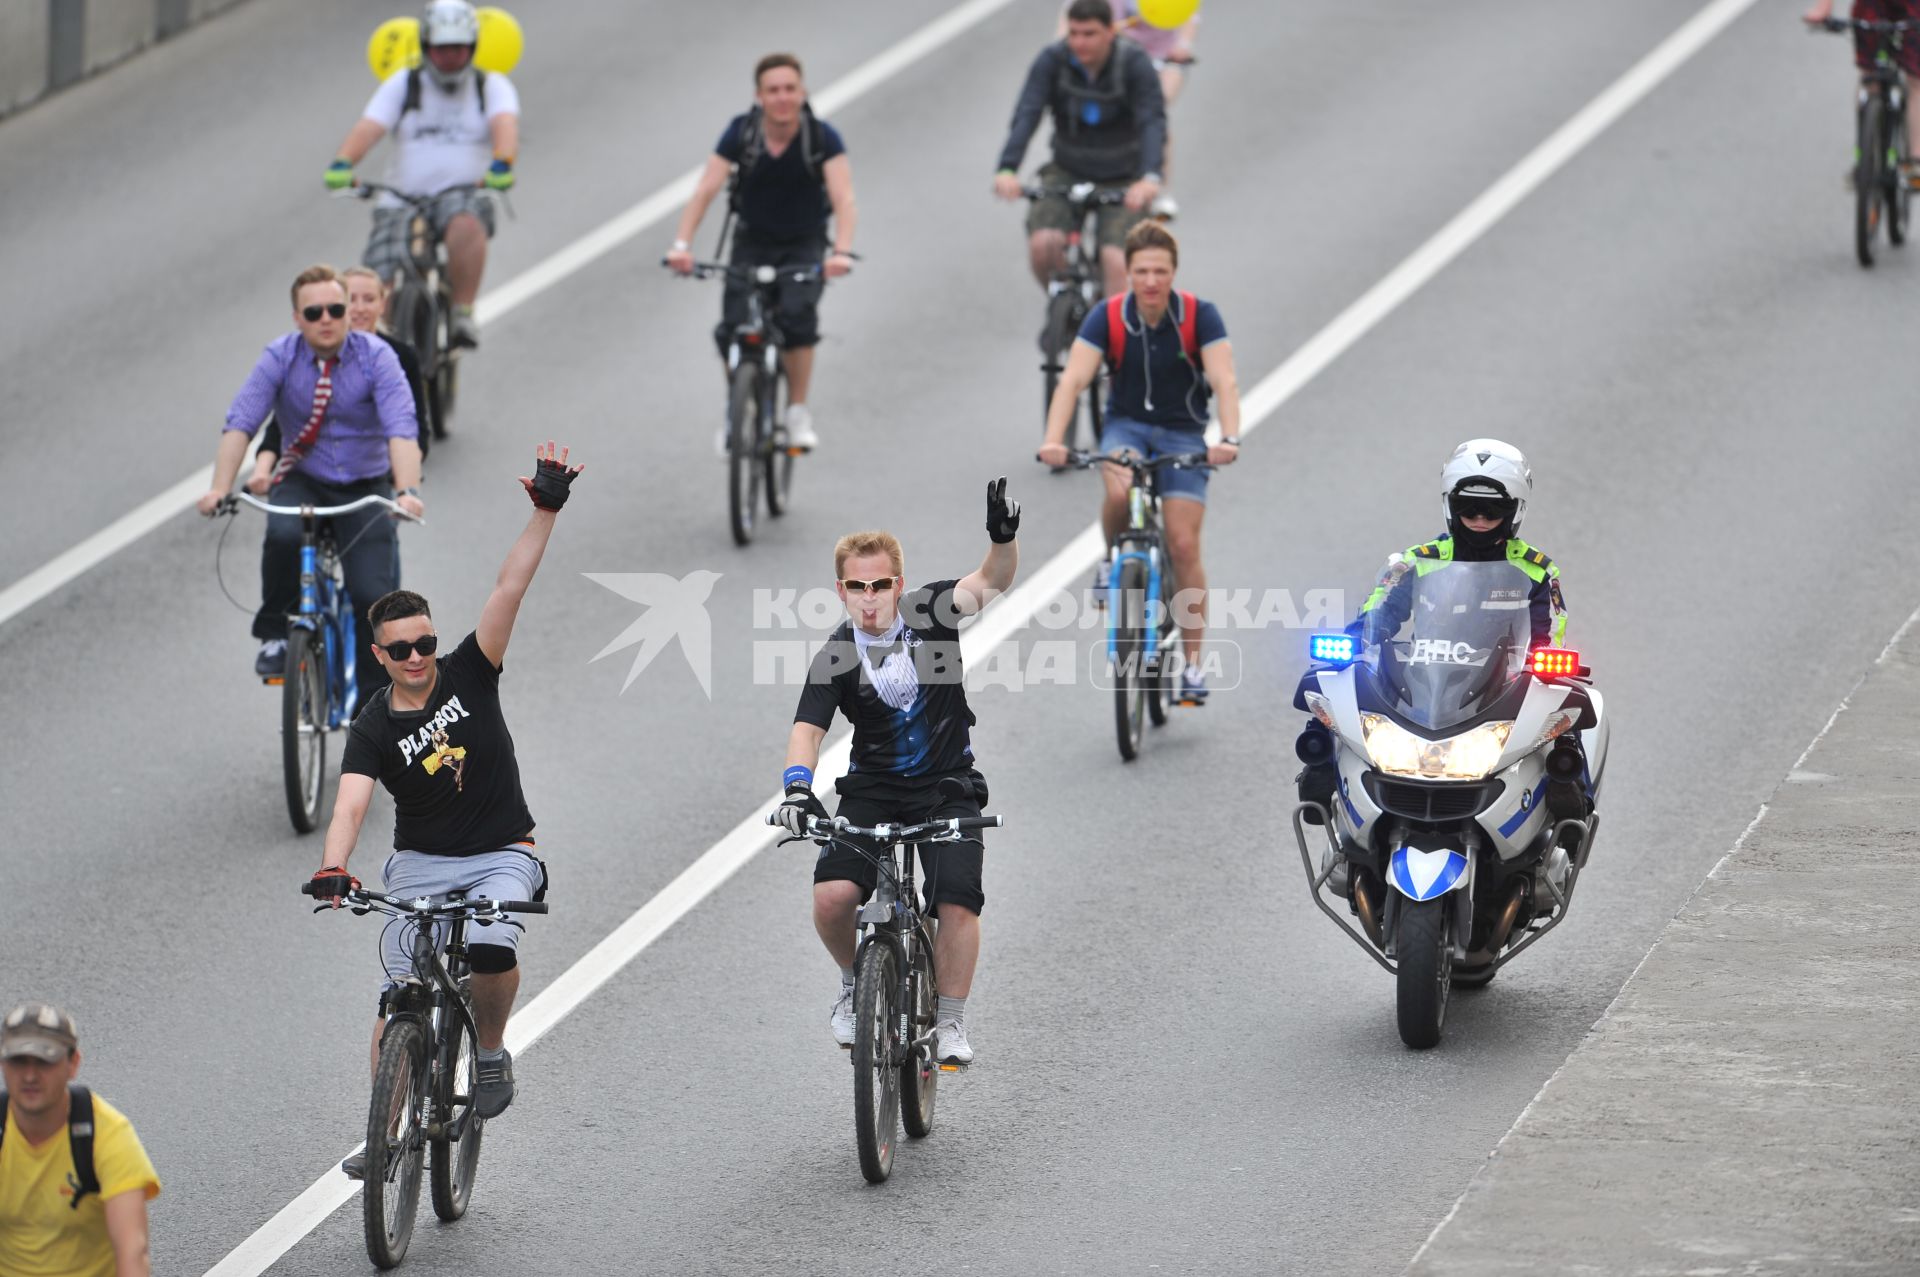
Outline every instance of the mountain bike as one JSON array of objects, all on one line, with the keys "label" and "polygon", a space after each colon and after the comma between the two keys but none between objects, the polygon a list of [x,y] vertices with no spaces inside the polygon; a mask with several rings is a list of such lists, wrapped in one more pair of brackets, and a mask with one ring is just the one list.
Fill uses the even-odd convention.
[{"label": "mountain bike", "polygon": [[1142,747],[1144,720],[1163,727],[1178,699],[1178,682],[1184,659],[1173,607],[1173,583],[1161,528],[1157,473],[1164,469],[1207,468],[1206,452],[1190,454],[1166,454],[1148,461],[1130,453],[1116,455],[1069,452],[1069,467],[1084,470],[1104,463],[1130,471],[1128,525],[1109,550],[1106,599],[1108,668],[1113,680],[1119,751],[1124,761],[1137,759]]},{"label": "mountain bike", "polygon": [[350,725],[357,705],[357,626],[331,524],[323,520],[371,506],[383,506],[397,516],[421,523],[391,499],[371,494],[337,507],[274,506],[242,491],[227,497],[215,513],[233,515],[243,503],[270,515],[296,516],[302,520],[298,609],[289,615],[283,676],[264,680],[282,686],[282,756],[288,814],[297,833],[310,833],[317,827],[326,785],[326,735]]},{"label": "mountain bike", "polygon": [[1851,183],[1855,198],[1855,242],[1857,259],[1864,268],[1874,266],[1875,244],[1883,222],[1891,245],[1899,248],[1905,241],[1909,215],[1907,103],[1907,81],[1895,58],[1906,36],[1916,24],[1829,17],[1815,28],[1837,33],[1856,31],[1885,37],[1876,50],[1874,67],[1863,72],[1857,96],[1855,162]]},{"label": "mountain bike", "polygon": [[434,439],[444,438],[454,409],[458,386],[458,362],[464,349],[453,344],[453,304],[447,270],[447,249],[432,225],[431,208],[438,198],[455,191],[472,189],[473,183],[461,183],[430,195],[413,195],[381,183],[357,181],[340,196],[365,200],[384,193],[397,198],[411,210],[406,239],[407,249],[398,278],[387,282],[393,287],[386,320],[393,332],[413,347],[422,362],[422,379],[426,387],[428,420]]},{"label": "mountain bike", "polygon": [[745,546],[752,540],[760,497],[764,490],[768,514],[776,518],[789,506],[794,460],[801,452],[787,446],[785,419],[788,389],[783,359],[786,337],[776,321],[778,287],[784,282],[806,284],[824,278],[821,264],[806,267],[736,266],[714,262],[695,262],[692,273],[698,279],[722,278],[748,283],[746,316],[730,335],[726,356],[729,385],[728,414],[728,487],[730,527],[735,544]]},{"label": "mountain bike", "polygon": [[[342,897],[354,914],[378,913],[400,920],[411,932],[411,971],[381,1000],[385,1018],[368,1117],[363,1202],[364,1235],[370,1259],[383,1270],[398,1266],[408,1250],[417,1212],[422,1165],[430,1151],[431,1200],[437,1217],[450,1223],[466,1213],[478,1164],[485,1121],[473,1108],[472,1095],[478,1072],[477,1029],[471,1011],[466,933],[468,923],[522,927],[508,914],[547,914],[547,904],[528,901],[467,900],[458,894],[409,900],[357,888]],[[306,883],[301,893],[312,896],[314,883]]]},{"label": "mountain bike", "polygon": [[[1061,187],[1022,186],[1022,193],[1029,201],[1064,196],[1072,206],[1074,228],[1068,234],[1065,270],[1054,273],[1047,286],[1047,300],[1041,340],[1044,393],[1042,415],[1043,437],[1047,415],[1070,348],[1089,312],[1104,298],[1104,274],[1096,227],[1088,226],[1100,208],[1124,203],[1125,189],[1103,187],[1084,181]],[[1098,443],[1102,427],[1100,384],[1105,375],[1104,363],[1102,372],[1088,388],[1085,409],[1086,435],[1080,434],[1082,415],[1077,405],[1064,441],[1070,449],[1083,443],[1090,447]]]},{"label": "mountain bike", "polygon": [[[860,930],[855,962],[853,1062],[856,1142],[862,1174],[871,1183],[884,1182],[891,1173],[897,1131],[903,1126],[909,1138],[925,1138],[932,1130],[939,1066],[935,1056],[938,989],[933,950],[934,920],[923,915],[915,885],[916,849],[921,846],[962,841],[964,832],[1002,826],[999,815],[858,827],[841,818],[809,817],[805,839],[824,847],[833,842],[850,848],[875,865],[880,875],[873,893],[856,914]],[[769,813],[767,823],[778,824],[777,815]]]}]

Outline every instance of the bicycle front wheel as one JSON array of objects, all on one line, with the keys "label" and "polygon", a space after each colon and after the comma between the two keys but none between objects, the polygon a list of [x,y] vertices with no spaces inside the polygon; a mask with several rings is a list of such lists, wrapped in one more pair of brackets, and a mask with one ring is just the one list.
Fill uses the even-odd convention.
[{"label": "bicycle front wheel", "polygon": [[730,385],[729,406],[729,512],[732,535],[736,545],[747,546],[752,540],[762,472],[762,461],[756,450],[761,372],[756,366],[743,362],[733,373]]},{"label": "bicycle front wheel", "polygon": [[282,708],[283,768],[288,812],[294,828],[300,833],[309,833],[316,829],[324,797],[329,685],[326,657],[315,631],[291,626],[286,641]]},{"label": "bicycle front wheel", "polygon": [[860,957],[856,972],[855,1033],[852,1051],[854,1074],[856,1137],[862,1174],[870,1183],[884,1182],[890,1175],[900,1117],[899,1073],[894,1059],[899,1023],[899,972],[893,948],[884,942],[870,943]]},{"label": "bicycle front wheel", "polygon": [[766,458],[764,479],[769,514],[774,517],[782,516],[788,507],[794,466],[794,455],[785,447],[784,426],[788,402],[788,385],[784,372],[777,372],[774,378],[774,390],[761,409],[762,433],[767,442],[763,452]]},{"label": "bicycle front wheel", "polygon": [[[1898,248],[1905,243],[1910,209],[1910,193],[1908,183],[1908,162],[1910,158],[1905,112],[1888,109],[1884,117],[1885,142],[1883,151],[1887,157],[1886,200],[1885,220],[1890,245]],[[1910,109],[1903,96],[1901,105]]]},{"label": "bicycle front wheel", "polygon": [[[1080,312],[1081,300],[1075,291],[1060,291],[1049,298],[1042,338],[1044,393],[1042,417],[1043,437],[1047,417],[1064,368],[1067,355],[1083,317]],[[1077,400],[1064,442],[1071,448],[1079,447],[1079,406]]]},{"label": "bicycle front wheel", "polygon": [[[939,1069],[930,1045],[925,1051],[910,1051],[899,1070],[902,1120],[906,1134],[911,1138],[925,1138],[932,1130]],[[937,1007],[938,989],[930,939],[923,929],[916,935],[909,977],[908,1022],[909,1042],[933,1032]]]},{"label": "bicycle front wheel", "polygon": [[[447,1028],[441,1040],[433,1082],[434,1110],[442,1132],[430,1140],[430,1180],[432,1205],[437,1216],[444,1221],[458,1220],[466,1212],[479,1159],[485,1121],[472,1107],[473,1088],[477,1077],[477,1044],[463,1019],[449,1007]],[[467,981],[462,980],[463,999]]]},{"label": "bicycle front wheel", "polygon": [[1112,624],[1113,650],[1111,656],[1119,750],[1124,761],[1132,761],[1140,754],[1146,705],[1148,671],[1144,668],[1146,643],[1146,567],[1138,558],[1128,558],[1119,567],[1117,599]]},{"label": "bicycle front wheel", "polygon": [[1160,603],[1158,616],[1152,619],[1156,634],[1156,648],[1147,689],[1147,707],[1149,719],[1154,727],[1164,726],[1169,720],[1171,708],[1176,698],[1179,667],[1183,657],[1180,632],[1174,622],[1172,611],[1172,589],[1169,575],[1163,565],[1159,593]]},{"label": "bicycle front wheel", "polygon": [[364,1233],[369,1256],[382,1269],[394,1268],[404,1259],[411,1237],[417,1212],[425,1139],[422,1118],[427,1106],[426,1048],[422,1027],[412,1019],[389,1019],[383,1034],[369,1115],[363,1205]]},{"label": "bicycle front wheel", "polygon": [[1874,265],[1875,242],[1879,232],[1884,197],[1885,155],[1882,145],[1884,105],[1878,96],[1869,95],[1861,105],[1858,118],[1855,182],[1856,207],[1855,214],[1856,255],[1861,265],[1869,268]]}]

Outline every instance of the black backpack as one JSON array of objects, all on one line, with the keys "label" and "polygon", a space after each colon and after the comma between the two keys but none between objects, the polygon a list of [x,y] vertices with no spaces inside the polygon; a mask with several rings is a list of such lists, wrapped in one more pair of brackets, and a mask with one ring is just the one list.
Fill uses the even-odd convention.
[{"label": "black backpack", "polygon": [[[421,68],[415,67],[409,70],[401,116],[419,108],[421,99]],[[485,95],[486,72],[474,67],[479,104],[483,120],[487,118]]]},{"label": "black backpack", "polygon": [[[765,154],[765,145],[762,108],[756,104],[747,114],[742,127],[740,160],[736,163],[729,185],[729,211],[736,216],[739,211],[739,194],[744,176]],[[802,103],[802,126],[799,133],[802,160],[811,180],[821,182],[826,147],[824,129],[809,104]]]},{"label": "black backpack", "polygon": [[[74,1083],[69,1089],[71,1104],[68,1121],[70,1151],[75,1168],[74,1193],[69,1205],[76,1210],[83,1198],[90,1194],[98,1195],[101,1187],[97,1177],[94,1160],[94,1105],[90,1089]],[[7,1094],[0,1090],[0,1143],[4,1140]]]}]

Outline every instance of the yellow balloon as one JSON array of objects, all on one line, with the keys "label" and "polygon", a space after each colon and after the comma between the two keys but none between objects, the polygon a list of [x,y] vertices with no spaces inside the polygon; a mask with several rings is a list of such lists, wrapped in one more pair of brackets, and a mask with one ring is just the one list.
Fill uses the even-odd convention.
[{"label": "yellow balloon", "polygon": [[1139,0],[1138,9],[1141,19],[1149,25],[1165,30],[1173,30],[1185,25],[1194,15],[1200,7],[1200,0]]},{"label": "yellow balloon", "polygon": [[523,51],[523,34],[520,26],[511,14],[500,8],[489,6],[478,9],[479,37],[473,61],[475,66],[490,73],[510,74],[519,61]]},{"label": "yellow balloon", "polygon": [[418,19],[410,17],[395,17],[381,24],[373,34],[368,46],[368,61],[375,77],[383,82],[396,71],[417,66],[420,58],[419,28]]}]

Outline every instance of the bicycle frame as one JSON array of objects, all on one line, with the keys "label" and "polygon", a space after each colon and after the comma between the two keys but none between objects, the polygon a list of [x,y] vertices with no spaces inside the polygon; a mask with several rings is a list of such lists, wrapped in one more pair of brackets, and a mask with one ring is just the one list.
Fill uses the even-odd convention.
[{"label": "bicycle frame", "polygon": [[319,632],[328,674],[327,730],[337,730],[350,721],[357,702],[356,624],[351,599],[343,582],[338,580],[338,557],[330,532],[323,539],[317,526],[319,520],[310,507],[302,509],[299,610],[289,617],[289,626]]},{"label": "bicycle frame", "polygon": [[[480,1037],[467,1000],[461,997],[457,981],[466,971],[465,915],[452,917],[443,962],[440,947],[435,944],[433,933],[439,920],[429,916],[413,916],[408,923],[413,932],[411,961],[418,985],[397,987],[388,997],[388,1020],[410,1019],[422,1025],[430,1051],[429,1078],[434,1081],[455,1062],[442,1058],[449,1009],[458,1016],[476,1044]],[[473,1112],[469,1106],[457,1121],[449,1124],[449,1115],[438,1110],[442,1087],[430,1085],[427,1092],[430,1109],[423,1129],[429,1138],[461,1139]]]}]

